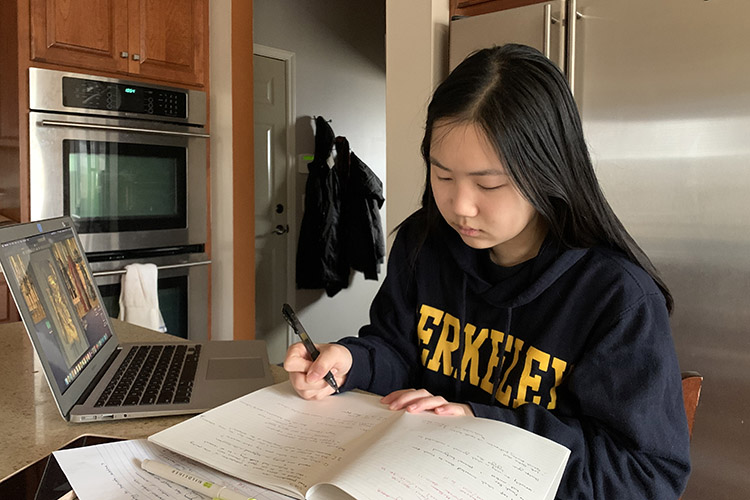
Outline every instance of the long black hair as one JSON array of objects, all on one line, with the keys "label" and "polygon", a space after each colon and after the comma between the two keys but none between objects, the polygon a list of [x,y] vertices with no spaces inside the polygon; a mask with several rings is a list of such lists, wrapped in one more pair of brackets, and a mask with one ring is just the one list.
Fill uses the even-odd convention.
[{"label": "long black hair", "polygon": [[484,131],[508,174],[523,195],[546,221],[553,236],[567,248],[587,248],[598,245],[621,251],[650,275],[663,293],[670,314],[673,307],[672,296],[653,264],[624,227],[607,202],[599,186],[585,141],[579,113],[566,79],[557,66],[537,50],[523,45],[510,44],[480,50],[467,57],[435,90],[428,108],[426,124],[421,150],[426,166],[426,181],[422,199],[423,213],[427,217],[426,232],[437,226],[440,217],[432,192],[430,180],[430,147],[435,127],[453,123],[474,123]]}]

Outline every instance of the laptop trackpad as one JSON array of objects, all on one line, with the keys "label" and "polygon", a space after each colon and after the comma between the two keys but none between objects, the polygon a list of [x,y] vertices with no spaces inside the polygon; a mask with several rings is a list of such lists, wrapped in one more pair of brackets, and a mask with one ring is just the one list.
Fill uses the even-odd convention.
[{"label": "laptop trackpad", "polygon": [[207,378],[209,380],[236,379],[262,378],[264,375],[264,366],[262,358],[212,358],[208,360]]}]

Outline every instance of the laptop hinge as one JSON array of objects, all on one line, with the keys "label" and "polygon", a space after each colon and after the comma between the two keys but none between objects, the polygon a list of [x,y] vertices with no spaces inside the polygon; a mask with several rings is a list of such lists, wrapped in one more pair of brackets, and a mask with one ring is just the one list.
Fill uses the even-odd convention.
[{"label": "laptop hinge", "polygon": [[113,364],[118,355],[122,352],[122,347],[118,346],[115,351],[114,350],[103,366],[99,369],[98,373],[78,399],[75,405],[83,405],[87,399],[104,376],[108,371],[109,367]]}]

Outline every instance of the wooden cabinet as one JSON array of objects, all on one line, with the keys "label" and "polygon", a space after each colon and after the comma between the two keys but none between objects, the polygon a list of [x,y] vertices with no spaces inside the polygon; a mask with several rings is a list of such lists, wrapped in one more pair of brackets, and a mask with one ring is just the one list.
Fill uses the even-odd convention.
[{"label": "wooden cabinet", "polygon": [[548,0],[450,0],[450,11],[451,17],[456,16],[469,16],[478,15],[539,3],[543,3]]},{"label": "wooden cabinet", "polygon": [[208,38],[208,0],[30,0],[31,60],[73,67],[77,70],[88,69],[111,73],[135,75],[155,80],[202,87],[206,81]]},{"label": "wooden cabinet", "polygon": [[30,5],[31,25],[31,60],[47,62],[111,72],[127,72],[129,59],[125,55],[129,52],[128,35],[128,0],[31,0]]},{"label": "wooden cabinet", "polygon": [[130,72],[149,78],[191,84],[202,85],[205,81],[208,57],[208,0],[130,0],[130,17],[135,16],[140,22],[129,22],[129,39],[132,52],[139,55],[139,61],[130,56]]},{"label": "wooden cabinet", "polygon": [[20,316],[14,302],[9,290],[3,274],[0,272],[0,323],[16,321],[20,321]]}]

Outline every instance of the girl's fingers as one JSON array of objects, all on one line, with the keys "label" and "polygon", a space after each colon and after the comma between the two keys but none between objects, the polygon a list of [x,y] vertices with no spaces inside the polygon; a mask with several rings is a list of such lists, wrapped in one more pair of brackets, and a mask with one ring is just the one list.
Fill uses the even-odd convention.
[{"label": "girl's fingers", "polygon": [[406,389],[393,392],[381,399],[381,402],[388,405],[390,410],[401,410],[415,404],[422,399],[435,397],[430,392],[424,389]]},{"label": "girl's fingers", "polygon": [[332,394],[334,391],[323,379],[313,383],[306,382],[306,372],[289,372],[289,379],[293,387],[300,397],[307,400],[316,400],[321,399]]},{"label": "girl's fingers", "polygon": [[431,396],[415,399],[405,407],[406,411],[410,413],[419,413],[425,411],[430,411],[442,406],[449,404],[442,396]]},{"label": "girl's fingers", "polygon": [[439,415],[463,416],[467,415],[472,417],[474,414],[469,405],[456,403],[450,403],[441,396],[435,396],[425,389],[405,389],[392,392],[381,399],[381,403],[388,405],[389,409],[394,410],[405,410],[410,413],[418,413],[426,411],[433,411]]},{"label": "girl's fingers", "polygon": [[283,365],[284,369],[289,373],[296,372],[307,372],[312,362],[309,357],[309,355],[304,347],[301,343],[295,343],[289,347]]},{"label": "girl's fingers", "polygon": [[434,408],[434,412],[439,415],[454,416],[474,416],[473,411],[469,405],[464,404],[452,403],[448,403],[448,404]]}]

